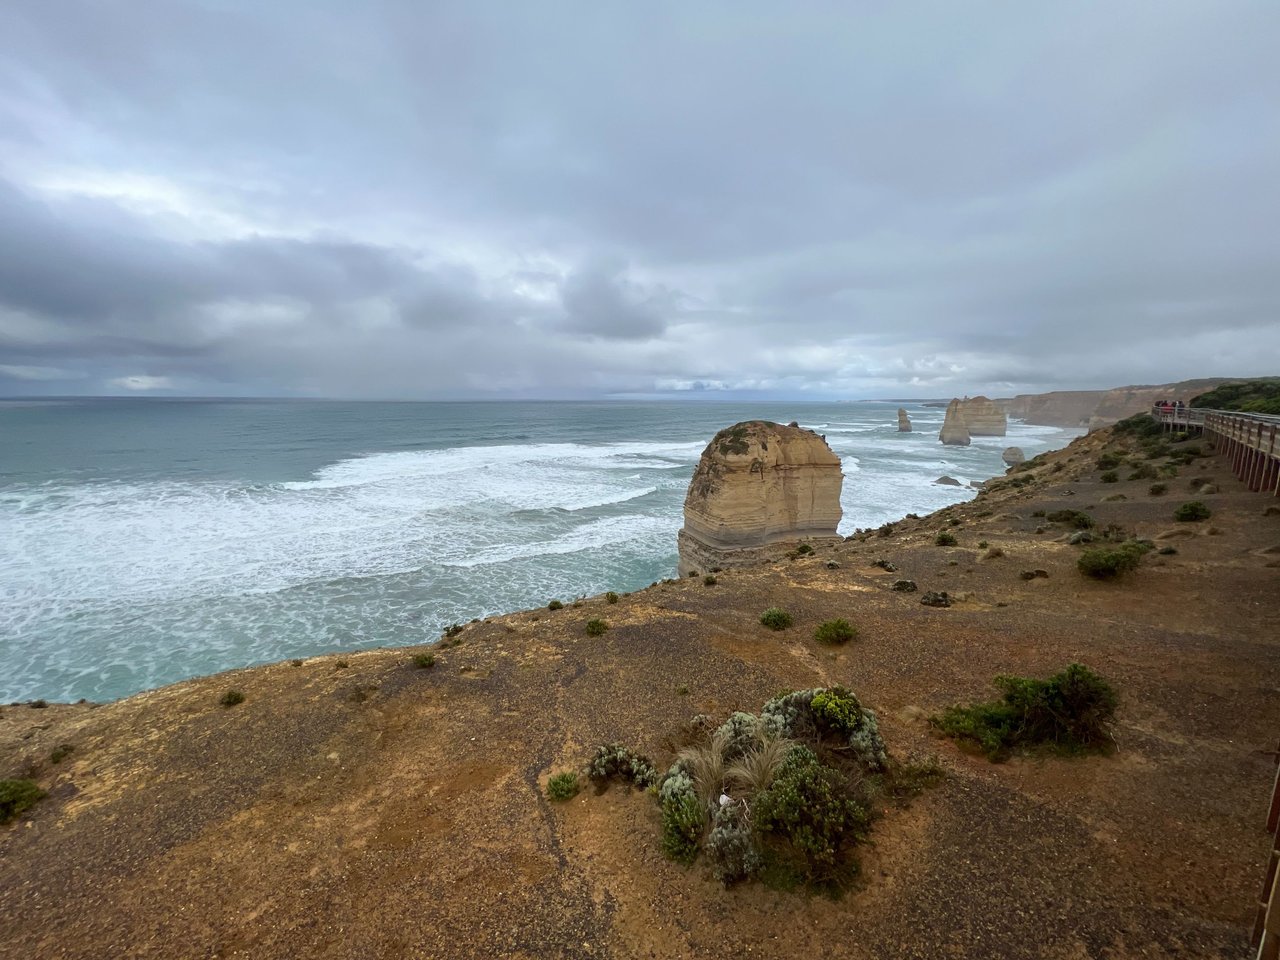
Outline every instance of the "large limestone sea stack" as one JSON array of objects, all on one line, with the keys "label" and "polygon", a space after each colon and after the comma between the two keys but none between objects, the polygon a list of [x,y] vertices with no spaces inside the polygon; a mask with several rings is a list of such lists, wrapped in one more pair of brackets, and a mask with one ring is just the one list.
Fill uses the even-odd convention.
[{"label": "large limestone sea stack", "polygon": [[684,509],[684,525],[678,536],[680,574],[749,565],[771,556],[781,545],[799,542],[831,542],[839,539],[836,530],[841,517],[840,497],[843,477],[840,460],[821,437],[810,430],[763,421],[747,421],[718,432],[703,452],[687,491]]},{"label": "large limestone sea stack", "polygon": [[1007,418],[1002,408],[984,395],[971,398],[966,398],[960,401],[960,411],[971,436],[1005,436],[1007,432]]},{"label": "large limestone sea stack", "polygon": [[899,432],[912,432],[912,425],[909,416],[905,408],[898,408],[897,415]]},{"label": "large limestone sea stack", "polygon": [[945,445],[957,445],[968,446],[971,442],[970,432],[961,411],[961,400],[953,399],[947,406],[943,425],[939,434],[940,441]]}]

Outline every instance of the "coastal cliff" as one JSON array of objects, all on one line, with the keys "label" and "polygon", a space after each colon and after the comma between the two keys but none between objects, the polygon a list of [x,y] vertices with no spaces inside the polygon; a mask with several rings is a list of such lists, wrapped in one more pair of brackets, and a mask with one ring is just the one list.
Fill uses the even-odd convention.
[{"label": "coastal cliff", "polygon": [[[1244,957],[1269,841],[1263,827],[1280,715],[1280,651],[1270,605],[1280,553],[1280,517],[1232,476],[1223,458],[1146,458],[1105,429],[1027,463],[968,502],[815,548],[814,554],[721,573],[713,586],[689,577],[563,607],[514,612],[465,625],[444,644],[407,626],[402,647],[300,659],[199,678],[106,704],[0,706],[0,777],[32,777],[48,795],[0,830],[0,924],[11,956],[76,960],[233,956],[335,960],[352,957],[529,958],[763,957],[917,958]],[[546,795],[552,774],[580,769],[598,744],[623,742],[665,769],[703,715],[716,722],[783,691],[845,685],[876,713],[886,746],[896,757],[936,758],[944,780],[915,799],[881,804],[858,879],[838,900],[748,882],[726,890],[701,860],[688,868],[663,857],[660,808],[647,793],[618,785],[555,804]],[[1113,681],[1120,695],[1112,756],[1018,758],[999,765],[938,738],[928,720],[953,704],[991,698],[996,675],[1049,676],[1076,659]],[[1159,545],[1120,581],[1082,578],[1074,522],[1048,519],[1085,510],[1096,534],[1119,527]],[[1146,478],[1103,483],[1099,460],[1120,454],[1166,471],[1160,495]],[[1176,523],[1173,508],[1191,496],[1193,480],[1213,513],[1210,522]],[[936,609],[893,587],[902,578],[950,595],[952,606]],[[859,636],[838,648],[814,637],[833,618],[848,618]],[[785,608],[795,623],[778,633],[759,623],[765,608]]]},{"label": "coastal cliff", "polygon": [[834,539],[841,516],[840,497],[843,478],[840,460],[818,434],[804,428],[761,421],[747,421],[719,431],[703,451],[687,491],[684,506],[684,525],[678,535],[680,576],[714,567],[728,568],[758,561],[760,548],[799,540],[818,541]]},{"label": "coastal cliff", "polygon": [[1155,385],[1124,386],[1106,390],[1080,391],[1057,391],[1040,394],[1025,394],[997,401],[1010,417],[1022,420],[1029,424],[1096,429],[1110,425],[1124,418],[1149,409],[1156,400],[1181,400],[1186,404],[1195,396],[1228,382],[1234,378],[1206,378]]}]

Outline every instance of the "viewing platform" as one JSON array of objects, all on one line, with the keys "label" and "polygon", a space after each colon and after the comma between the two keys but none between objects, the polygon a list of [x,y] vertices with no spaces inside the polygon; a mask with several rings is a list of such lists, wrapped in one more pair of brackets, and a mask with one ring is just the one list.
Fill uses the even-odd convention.
[{"label": "viewing platform", "polygon": [[1230,457],[1233,473],[1253,491],[1280,496],[1280,416],[1181,406],[1156,405],[1151,408],[1151,415],[1171,431],[1182,429],[1188,432],[1199,431],[1213,446],[1215,454]]}]

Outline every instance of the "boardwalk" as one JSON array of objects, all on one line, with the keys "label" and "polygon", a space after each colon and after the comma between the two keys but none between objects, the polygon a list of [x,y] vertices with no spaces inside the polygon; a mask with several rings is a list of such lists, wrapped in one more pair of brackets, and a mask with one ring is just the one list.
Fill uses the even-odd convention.
[{"label": "boardwalk", "polygon": [[1232,472],[1252,490],[1280,497],[1280,416],[1188,407],[1173,408],[1153,407],[1152,415],[1171,430],[1183,429],[1189,432],[1200,432],[1212,443],[1215,454],[1231,457]]}]

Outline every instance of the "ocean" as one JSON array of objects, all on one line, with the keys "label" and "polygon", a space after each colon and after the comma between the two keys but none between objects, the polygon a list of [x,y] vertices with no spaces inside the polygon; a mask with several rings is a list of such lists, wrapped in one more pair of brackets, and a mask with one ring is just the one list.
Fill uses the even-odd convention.
[{"label": "ocean", "polygon": [[976,438],[969,448],[943,447],[936,439],[944,411],[907,403],[916,431],[898,434],[895,402],[796,403],[544,402],[372,402],[79,399],[0,401],[0,700],[108,700],[196,675],[286,658],[431,641],[450,623],[611,590],[626,592],[674,575],[685,488],[702,449],[718,429],[744,419],[795,420],[824,434],[845,465],[842,534],[973,497],[973,491],[933,483],[943,473],[967,482],[1002,474],[1002,449],[1020,445],[1028,456],[1067,444],[1079,431],[1011,423],[1006,438]]}]

